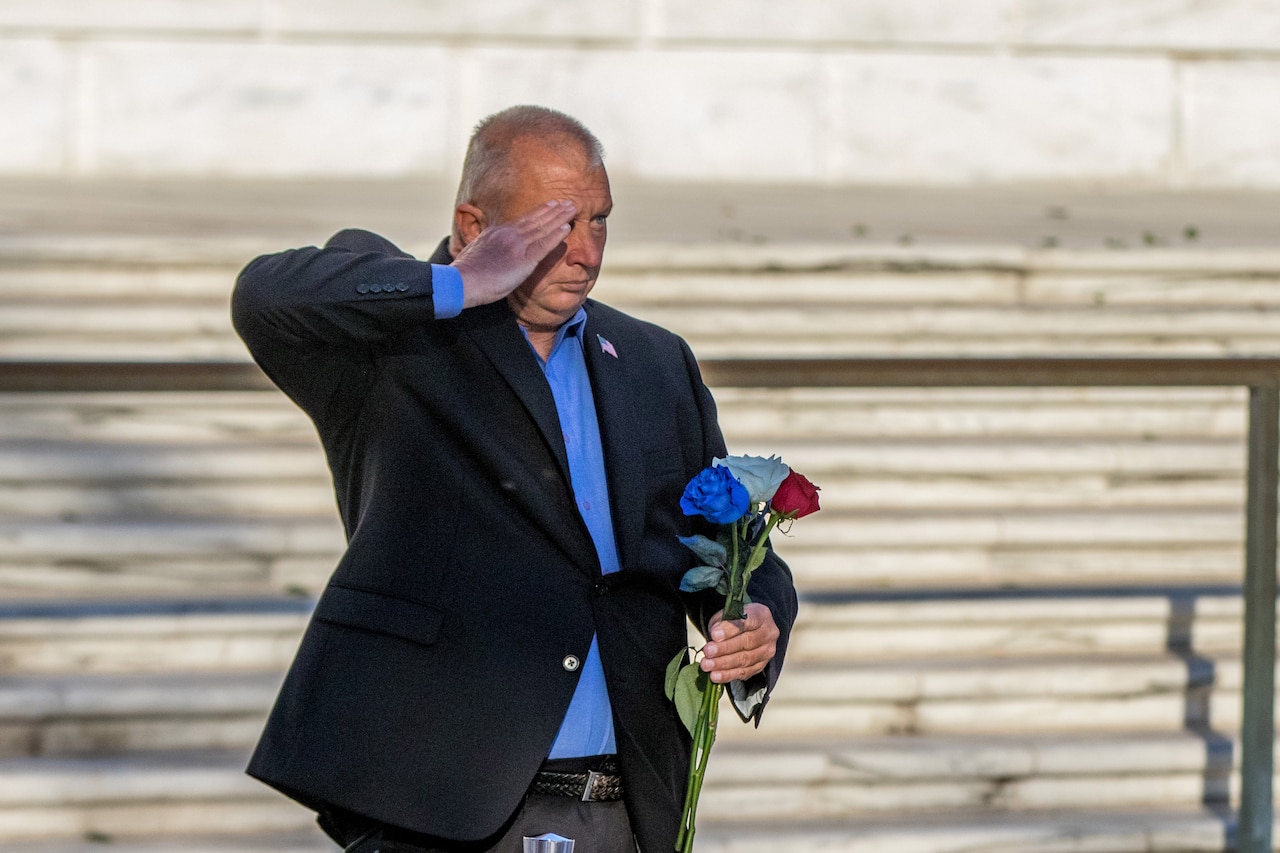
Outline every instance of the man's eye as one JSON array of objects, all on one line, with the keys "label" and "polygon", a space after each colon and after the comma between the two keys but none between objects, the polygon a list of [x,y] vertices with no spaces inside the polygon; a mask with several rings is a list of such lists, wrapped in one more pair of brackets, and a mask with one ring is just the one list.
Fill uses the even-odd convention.
[{"label": "man's eye", "polygon": [[602,215],[598,215],[592,219],[592,224],[598,226],[604,226],[606,223],[607,215],[603,214]]}]

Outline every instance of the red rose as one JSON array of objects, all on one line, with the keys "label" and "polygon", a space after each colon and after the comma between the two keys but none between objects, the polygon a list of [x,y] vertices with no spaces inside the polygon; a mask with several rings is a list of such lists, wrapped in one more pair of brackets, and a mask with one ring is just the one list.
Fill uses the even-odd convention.
[{"label": "red rose", "polygon": [[779,486],[771,502],[772,509],[779,513],[788,514],[795,519],[814,513],[820,509],[817,493],[820,489],[798,472],[792,470]]}]

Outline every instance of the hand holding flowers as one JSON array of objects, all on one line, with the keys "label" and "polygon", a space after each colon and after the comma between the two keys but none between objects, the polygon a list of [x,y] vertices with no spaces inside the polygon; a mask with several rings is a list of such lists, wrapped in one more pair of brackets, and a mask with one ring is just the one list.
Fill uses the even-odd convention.
[{"label": "hand holding flowers", "polygon": [[777,525],[818,511],[816,486],[774,457],[739,456],[716,459],[689,483],[680,502],[685,515],[699,515],[722,528],[714,541],[703,534],[680,539],[703,563],[687,572],[680,586],[686,593],[712,589],[725,597],[724,607],[707,626],[712,640],[690,664],[686,648],[672,660],[667,669],[666,692],[694,739],[677,848],[680,853],[690,853],[693,841],[697,804],[718,722],[718,702],[727,681],[737,711],[747,721],[764,700],[765,687],[758,686],[750,694],[743,680],[761,671],[774,656],[779,632],[767,607],[751,602],[747,590],[751,574],[765,561],[767,537]]}]

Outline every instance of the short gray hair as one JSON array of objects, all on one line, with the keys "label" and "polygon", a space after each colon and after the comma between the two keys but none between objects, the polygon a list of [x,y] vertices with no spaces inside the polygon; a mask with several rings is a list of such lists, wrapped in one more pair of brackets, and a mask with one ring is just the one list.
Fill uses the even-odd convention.
[{"label": "short gray hair", "polygon": [[474,130],[465,157],[455,205],[472,204],[483,209],[498,202],[504,190],[512,184],[514,175],[511,153],[516,141],[528,138],[547,140],[567,139],[577,144],[591,167],[603,166],[604,151],[599,141],[581,122],[562,112],[541,106],[516,105],[482,119]]}]

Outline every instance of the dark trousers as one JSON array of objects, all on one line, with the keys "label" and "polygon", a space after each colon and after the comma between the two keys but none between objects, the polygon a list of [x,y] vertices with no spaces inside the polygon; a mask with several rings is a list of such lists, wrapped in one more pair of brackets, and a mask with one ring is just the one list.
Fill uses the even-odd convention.
[{"label": "dark trousers", "polygon": [[[477,842],[459,842],[413,834],[392,827],[378,826],[365,828],[345,849],[345,853],[522,853],[524,837],[553,833],[575,840],[574,853],[636,853],[637,848],[623,801],[603,802],[582,802],[572,797],[530,794],[505,828],[492,838]],[[569,761],[553,769],[562,772],[579,772]],[[549,767],[562,762],[548,762]]]}]

